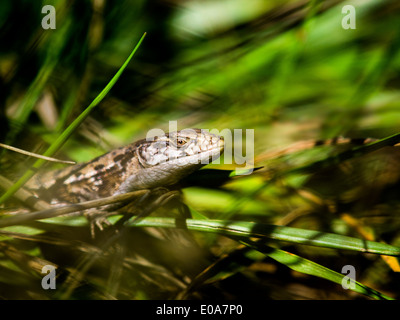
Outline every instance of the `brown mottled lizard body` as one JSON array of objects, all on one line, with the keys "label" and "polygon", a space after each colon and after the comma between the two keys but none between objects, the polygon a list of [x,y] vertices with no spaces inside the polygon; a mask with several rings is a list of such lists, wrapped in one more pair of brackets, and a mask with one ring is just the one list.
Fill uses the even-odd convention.
[{"label": "brown mottled lizard body", "polygon": [[219,157],[223,149],[224,143],[222,137],[197,129],[188,129],[169,133],[164,136],[141,140],[121,148],[114,150],[86,163],[79,164],[56,171],[51,171],[42,175],[36,175],[24,186],[39,198],[52,204],[63,203],[76,203],[105,197],[142,189],[148,189],[176,184],[180,179],[215,159]]}]

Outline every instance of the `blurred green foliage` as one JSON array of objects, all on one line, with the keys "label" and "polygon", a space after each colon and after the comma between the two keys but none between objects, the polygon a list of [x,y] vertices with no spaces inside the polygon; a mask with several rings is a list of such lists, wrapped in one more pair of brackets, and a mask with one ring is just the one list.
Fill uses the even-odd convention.
[{"label": "blurred green foliage", "polygon": [[[107,84],[128,56],[143,33],[147,32],[146,38],[132,61],[110,93],[73,135],[57,156],[78,161],[86,161],[113,148],[144,137],[149,129],[158,128],[168,131],[168,122],[177,120],[179,128],[254,129],[255,166],[264,168],[248,176],[237,176],[217,188],[194,187],[184,189],[185,201],[192,210],[213,219],[233,219],[287,225],[385,242],[399,246],[399,204],[400,152],[392,146],[312,173],[291,176],[269,182],[274,173],[322,159],[338,149],[322,147],[271,161],[265,155],[272,149],[305,139],[320,139],[338,136],[383,138],[398,131],[400,114],[400,36],[400,2],[393,0],[344,1],[334,0],[289,1],[233,0],[205,1],[129,0],[55,1],[2,0],[0,7],[0,141],[28,150],[43,152],[90,103]],[[361,297],[325,280],[299,274],[268,258],[241,253],[235,240],[194,232],[199,245],[194,249],[176,242],[175,235],[168,234],[168,240],[163,240],[156,230],[153,235],[133,228],[120,247],[84,268],[78,262],[86,261],[81,257],[107,238],[107,232],[91,240],[86,226],[39,222],[34,226],[49,233],[23,240],[15,236],[0,242],[0,298],[58,298],[63,297],[99,299],[120,298],[143,299],[187,297],[193,298],[332,299],[356,299]],[[393,271],[396,259],[388,263],[380,257],[283,243],[281,248],[340,272],[342,265],[351,264],[357,268],[357,280],[395,298],[399,297],[399,275]],[[25,269],[37,269],[41,258],[58,265],[61,273],[59,280],[67,289],[58,295],[33,288],[41,275]],[[1,174],[10,177],[20,176],[33,160],[4,150],[0,159]],[[56,30],[44,30],[41,25],[43,5],[55,5],[57,24]],[[357,28],[346,30],[342,28],[342,7],[346,4],[355,5]],[[204,279],[202,272],[225,255],[234,262],[215,264],[219,269],[210,278]],[[68,291],[71,274],[84,279],[75,290]],[[214,168],[234,169],[234,166],[218,165]],[[187,288],[194,278],[197,285]]]}]

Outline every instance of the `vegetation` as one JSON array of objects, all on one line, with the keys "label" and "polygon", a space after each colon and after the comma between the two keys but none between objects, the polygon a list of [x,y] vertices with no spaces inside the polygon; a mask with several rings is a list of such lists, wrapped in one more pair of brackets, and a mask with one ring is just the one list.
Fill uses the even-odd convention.
[{"label": "vegetation", "polygon": [[[338,0],[286,1],[271,0],[169,1],[122,0],[94,1],[4,1],[0,2],[0,100],[0,141],[11,146],[63,160],[88,161],[105,152],[144,137],[149,129],[158,128],[168,131],[170,121],[177,121],[178,128],[229,129],[242,129],[243,155],[254,149],[254,160],[243,165],[222,163],[208,166],[183,182],[181,191],[172,190],[172,198],[155,193],[145,207],[131,194],[140,218],[130,217],[129,212],[108,217],[109,226],[93,229],[85,216],[60,216],[60,211],[28,210],[30,204],[17,196],[24,181],[51,168],[65,166],[6,150],[0,150],[0,298],[10,299],[399,299],[400,243],[399,222],[400,153],[398,143],[400,44],[399,4],[395,1],[373,0],[353,4],[356,11],[356,29],[344,29],[342,8],[349,3]],[[338,137],[371,137],[379,140],[368,145],[322,145],[300,151],[293,147],[278,157],[279,151],[298,142]],[[43,265],[56,266],[57,290],[44,290],[41,286]],[[51,4],[56,8],[56,29],[42,29],[42,6]],[[348,270],[355,270],[355,283],[346,278]],[[183,212],[190,212],[191,219],[182,219]],[[9,214],[22,209],[25,214]]]}]

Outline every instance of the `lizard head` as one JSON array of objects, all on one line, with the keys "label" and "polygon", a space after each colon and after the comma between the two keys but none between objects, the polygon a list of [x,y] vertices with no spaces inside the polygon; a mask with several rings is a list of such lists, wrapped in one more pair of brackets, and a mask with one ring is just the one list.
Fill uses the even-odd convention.
[{"label": "lizard head", "polygon": [[136,150],[138,159],[143,171],[137,178],[141,180],[140,185],[150,187],[156,186],[169,185],[177,182],[183,177],[218,158],[222,154],[224,147],[224,141],[222,137],[199,129],[187,129],[168,133],[163,136],[156,137],[142,141]]}]

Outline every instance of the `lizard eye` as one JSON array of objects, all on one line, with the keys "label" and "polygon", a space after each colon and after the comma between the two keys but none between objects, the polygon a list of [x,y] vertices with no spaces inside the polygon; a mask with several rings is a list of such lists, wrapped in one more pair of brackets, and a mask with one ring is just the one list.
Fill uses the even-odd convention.
[{"label": "lizard eye", "polygon": [[180,147],[184,145],[188,142],[186,139],[182,138],[177,138],[176,143],[178,148],[179,147]]}]

